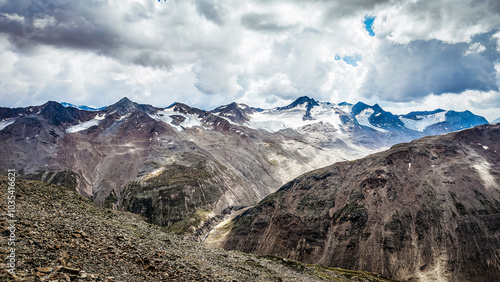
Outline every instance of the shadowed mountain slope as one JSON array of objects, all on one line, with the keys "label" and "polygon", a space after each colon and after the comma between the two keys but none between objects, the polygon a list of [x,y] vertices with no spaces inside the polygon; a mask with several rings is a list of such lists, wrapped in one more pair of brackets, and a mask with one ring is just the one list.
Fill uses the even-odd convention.
[{"label": "shadowed mountain slope", "polygon": [[254,206],[212,232],[206,241],[225,248],[258,254],[272,254],[305,262],[381,273],[397,279],[415,281],[496,281],[500,275],[500,125],[485,125],[440,136],[427,137],[408,143],[395,145],[391,149],[354,161],[339,163],[307,173],[293,180]]}]

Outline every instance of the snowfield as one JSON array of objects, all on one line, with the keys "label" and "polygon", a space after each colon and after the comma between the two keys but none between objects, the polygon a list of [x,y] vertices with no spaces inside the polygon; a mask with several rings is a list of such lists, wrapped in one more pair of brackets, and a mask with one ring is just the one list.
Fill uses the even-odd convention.
[{"label": "snowfield", "polygon": [[67,128],[66,131],[68,133],[74,133],[85,130],[93,126],[97,126],[100,122],[100,120],[94,119],[75,125],[72,126]]},{"label": "snowfield", "polygon": [[0,131],[2,130],[11,124],[15,122],[15,119],[8,119],[10,120],[0,121]]},{"label": "snowfield", "polygon": [[244,125],[254,129],[261,129],[270,132],[276,132],[283,129],[290,128],[296,129],[304,126],[321,122],[330,124],[340,130],[342,123],[339,114],[337,114],[334,107],[325,103],[320,103],[320,106],[316,106],[311,109],[310,113],[313,120],[304,120],[303,118],[306,113],[306,105],[303,104],[293,108],[285,110],[276,110],[278,109],[265,110],[261,112],[256,112],[250,115],[250,121],[244,124]]},{"label": "snowfield", "polygon": [[[156,114],[154,115],[148,115],[152,118],[156,120],[162,121],[177,129],[178,131],[182,131],[186,128],[188,128],[198,126],[202,126],[201,120],[196,116],[187,114],[183,114],[175,111],[171,109],[164,109],[164,110],[156,112]],[[185,120],[178,125],[176,125],[172,124],[172,123],[174,119],[170,116],[174,116],[173,115],[181,116],[185,118]]]},{"label": "snowfield", "polygon": [[369,117],[374,114],[374,110],[370,108],[366,108],[357,115],[355,117],[359,124],[364,126],[369,127],[378,131],[383,132],[387,132],[387,130],[374,126],[369,122]]},{"label": "snowfield", "polygon": [[99,125],[100,121],[104,120],[105,118],[105,114],[95,115],[94,119],[75,125],[71,126],[66,129],[66,133],[74,133],[85,130],[93,126],[95,126]]},{"label": "snowfield", "polygon": [[416,116],[417,120],[408,118],[400,117],[399,118],[403,123],[406,128],[417,131],[422,132],[428,127],[432,125],[437,123],[446,121],[446,113],[449,111],[443,111],[438,113],[427,115],[422,115]]}]

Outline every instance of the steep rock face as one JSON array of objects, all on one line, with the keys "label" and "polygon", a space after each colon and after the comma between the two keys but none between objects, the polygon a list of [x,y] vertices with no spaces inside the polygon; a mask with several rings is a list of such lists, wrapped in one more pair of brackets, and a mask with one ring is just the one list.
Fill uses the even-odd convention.
[{"label": "steep rock face", "polygon": [[500,142],[500,125],[486,125],[441,136],[427,137],[410,143],[395,145],[389,150],[355,161],[338,163],[300,176],[211,234],[206,242],[217,242],[225,248],[260,254],[278,255],[306,262],[353,269],[379,272],[394,278],[415,281],[492,281],[500,277]]},{"label": "steep rock face", "polygon": [[[187,153],[183,155],[183,160],[190,160],[190,164],[175,164],[160,166],[156,163],[147,164],[158,168],[140,181],[128,184],[121,196],[119,206],[131,212],[144,215],[150,222],[162,226],[166,226],[170,230],[177,233],[191,233],[197,230],[207,221],[216,214],[222,214],[224,209],[232,209],[251,204],[251,199],[255,199],[256,195],[247,195],[253,191],[246,191],[246,194],[239,195],[240,202],[232,202],[236,207],[229,205],[216,205],[222,203],[221,199],[227,191],[236,192],[237,186],[244,187],[242,181],[231,171],[217,162],[197,154]],[[199,237],[203,234],[195,234]]]}]

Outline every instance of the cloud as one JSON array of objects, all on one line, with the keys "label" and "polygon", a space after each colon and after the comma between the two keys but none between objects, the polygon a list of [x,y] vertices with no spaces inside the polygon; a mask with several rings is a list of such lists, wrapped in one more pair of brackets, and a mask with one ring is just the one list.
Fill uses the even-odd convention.
[{"label": "cloud", "polygon": [[24,106],[49,100],[65,100],[72,103],[99,106],[110,104],[125,96],[140,102],[164,106],[177,101],[208,109],[236,100],[263,107],[282,105],[301,95],[308,95],[316,99],[335,102],[364,100],[379,103],[413,102],[450,95],[466,99],[463,93],[490,93],[488,97],[497,101],[500,70],[494,64],[500,60],[500,3],[494,0],[474,1],[467,3],[458,0],[432,1],[379,0],[371,1],[293,0],[226,1],[220,0],[161,1],[149,0],[119,1],[97,0],[90,1],[34,0],[30,1],[0,1],[0,58],[2,62],[0,85],[0,96],[4,105]]},{"label": "cloud", "polygon": [[242,17],[241,22],[242,26],[253,30],[262,31],[279,32],[291,29],[295,26],[292,25],[288,25],[280,23],[277,16],[273,14],[269,13],[262,14],[256,13],[248,13]]},{"label": "cloud", "polygon": [[[402,102],[420,99],[431,94],[438,95],[445,93],[461,93],[467,90],[489,91],[493,90],[498,91],[498,83],[494,63],[487,55],[492,53],[492,45],[487,42],[475,42],[471,44],[462,43],[450,44],[435,40],[423,41],[419,40],[404,44],[384,42],[379,46],[378,52],[379,56],[373,60],[363,90],[366,96],[376,95],[383,99]],[[496,53],[496,59],[500,58]],[[476,50],[474,53],[469,50]]]},{"label": "cloud", "polygon": [[500,1],[494,0],[470,1],[466,2],[459,0],[447,0],[441,1],[423,0],[421,1],[397,1],[394,5],[388,6],[384,9],[379,11],[376,21],[376,28],[375,33],[396,43],[406,44],[415,40],[430,40],[434,39],[453,44],[461,42],[470,42],[475,35],[491,31],[500,27]]},{"label": "cloud", "polygon": [[366,13],[366,11],[372,11],[391,3],[394,1],[388,0],[380,0],[366,1],[362,0],[340,1],[331,1],[326,0],[318,2],[323,2],[329,4],[329,7],[326,16],[331,19],[332,18],[351,16],[359,14]]},{"label": "cloud", "polygon": [[202,0],[196,0],[195,3],[197,11],[207,19],[213,22],[218,25],[222,25],[223,21],[221,15],[220,16],[222,10],[221,6],[218,1]]}]

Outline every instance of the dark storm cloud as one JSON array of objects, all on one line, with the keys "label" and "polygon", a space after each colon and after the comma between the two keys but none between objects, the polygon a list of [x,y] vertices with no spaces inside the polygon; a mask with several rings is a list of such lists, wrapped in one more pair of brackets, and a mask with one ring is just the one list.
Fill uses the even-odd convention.
[{"label": "dark storm cloud", "polygon": [[495,50],[496,46],[490,33],[474,37],[475,41],[470,44],[465,43],[449,44],[437,40],[423,41],[413,41],[407,45],[384,42],[379,50],[380,57],[376,59],[368,74],[368,78],[363,88],[368,97],[374,94],[391,101],[405,102],[422,98],[430,94],[440,95],[444,93],[461,93],[467,90],[490,91],[499,89],[494,62],[500,58],[499,54]]},{"label": "dark storm cloud", "polygon": [[135,64],[147,67],[149,66],[151,67],[155,67],[165,69],[169,68],[173,63],[173,59],[169,58],[169,56],[164,55],[160,52],[156,52],[149,50],[143,50],[145,51],[141,51],[136,55],[131,57],[132,62]]},{"label": "dark storm cloud", "polygon": [[[90,8],[81,8],[78,0],[71,4],[66,1],[48,0],[50,1],[9,1],[5,3],[0,7],[3,12],[9,14],[16,14],[25,18],[23,22],[5,20],[0,23],[0,31],[9,35],[11,41],[19,48],[29,48],[41,44],[46,44],[64,46],[75,48],[103,50],[112,49],[119,45],[116,38],[110,30],[104,26],[96,22]],[[51,17],[55,20],[55,24],[43,28],[37,27],[34,23],[36,19],[50,18]],[[88,5],[92,5],[91,1]]]},{"label": "dark storm cloud", "polygon": [[246,28],[258,31],[262,31],[279,32],[283,31],[288,30],[294,27],[293,25],[284,25],[278,22],[278,18],[275,14],[267,13],[248,13],[241,18],[241,22],[242,26],[246,27]]},{"label": "dark storm cloud", "polygon": [[[50,0],[46,1],[9,1],[3,4],[0,8],[4,15],[0,22],[0,33],[7,34],[11,43],[20,51],[29,51],[41,45],[45,45],[78,50],[85,50],[117,59],[123,62],[162,68],[170,67],[171,61],[169,57],[162,57],[160,53],[153,54],[155,46],[149,46],[141,40],[141,35],[137,34],[137,40],[130,40],[118,26],[121,22],[110,22],[106,17],[110,15],[106,11],[111,8],[105,4],[92,1],[85,2],[79,1]],[[126,14],[117,19],[128,22],[133,22],[148,17],[146,7],[136,3],[137,14]],[[22,16],[24,20],[13,20],[8,18],[6,14]]]}]

